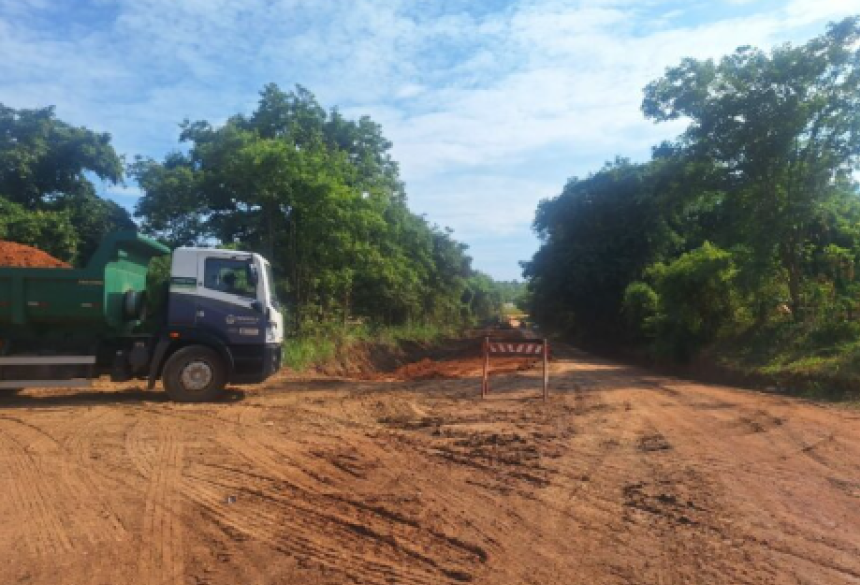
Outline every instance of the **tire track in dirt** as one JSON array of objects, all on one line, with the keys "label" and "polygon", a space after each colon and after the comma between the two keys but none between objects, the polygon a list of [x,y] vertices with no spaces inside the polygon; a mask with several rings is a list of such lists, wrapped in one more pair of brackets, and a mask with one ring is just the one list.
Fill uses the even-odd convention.
[{"label": "tire track in dirt", "polygon": [[[372,518],[349,518],[327,501],[309,502],[307,497],[276,480],[250,480],[239,471],[222,469],[218,470],[197,468],[194,473],[195,486],[192,490],[195,501],[202,503],[205,511],[227,527],[227,534],[239,533],[274,543],[279,550],[325,567],[329,570],[347,574],[370,583],[385,582],[392,576],[396,577],[396,582],[421,584],[438,582],[438,575],[424,575],[422,571],[410,571],[398,566],[387,549],[392,548],[421,562],[436,566],[438,562],[419,553],[410,552],[411,545],[419,544],[396,528],[386,533],[374,531]],[[254,516],[248,517],[240,505],[225,506],[224,493],[239,493],[238,499],[250,499],[255,501]],[[363,537],[378,539],[376,550],[365,550],[363,554],[357,554],[356,548],[369,548],[355,542]],[[365,511],[378,515],[386,512],[365,507]],[[395,519],[409,526],[409,520]],[[215,491],[203,486],[216,486]]]},{"label": "tire track in dirt", "polygon": [[[721,516],[712,485],[700,474],[682,465],[675,458],[673,445],[650,412],[654,401],[643,397],[638,400],[626,393],[625,417],[633,416],[637,421],[620,440],[625,469],[619,472],[613,483],[622,485],[623,516],[628,531],[639,533],[644,530],[659,544],[660,553],[639,569],[647,574],[628,573],[628,579],[672,583],[702,582],[717,583],[727,582],[736,583],[745,582],[736,575],[732,577],[734,564],[724,559],[734,557],[743,564],[742,554],[723,545],[724,538],[714,521]],[[631,380],[625,376],[612,376],[605,382],[612,388],[630,386]],[[636,537],[624,544],[636,554]],[[710,558],[711,562],[708,567],[699,566],[703,558]],[[722,548],[727,549],[718,555],[713,552]],[[600,382],[595,389],[600,391]]]},{"label": "tire track in dirt", "polygon": [[40,466],[39,461],[28,452],[27,448],[5,429],[0,429],[0,451],[4,456],[6,466],[10,472],[10,481],[12,489],[12,497],[16,504],[16,508],[24,512],[25,517],[21,519],[26,528],[24,537],[31,553],[42,556],[58,555],[73,551],[73,542],[68,532],[61,512],[58,508],[58,502],[62,501],[63,490],[61,485],[46,479],[48,476]]},{"label": "tire track in dirt", "polygon": [[[586,388],[575,391],[574,408],[581,421],[579,425],[588,429],[581,441],[575,438],[577,458],[584,461],[568,460],[564,462],[568,467],[563,475],[569,480],[579,474],[580,482],[575,482],[564,506],[585,525],[581,537],[577,538],[575,561],[571,568],[571,574],[593,574],[599,571],[618,575],[626,582],[647,582],[648,578],[638,573],[643,567],[633,570],[620,559],[641,557],[633,534],[641,529],[628,518],[628,505],[622,488],[638,481],[652,481],[652,471],[641,465],[637,447],[638,439],[647,432],[647,423],[636,409],[623,410],[624,415],[604,420],[606,400],[598,382],[588,378]],[[660,554],[650,553],[657,563],[663,562],[671,543],[659,541]],[[658,578],[667,573],[667,567],[656,571]],[[606,551],[613,551],[611,556],[607,556]]]},{"label": "tire track in dirt", "polygon": [[[817,452],[821,446],[835,444],[837,438],[831,433],[810,442],[792,431],[786,423],[790,417],[785,414],[776,415],[763,409],[760,403],[756,406],[746,406],[750,401],[772,398],[750,393],[739,394],[737,389],[723,390],[719,388],[668,378],[661,378],[646,374],[628,380],[629,388],[637,388],[643,391],[654,390],[672,398],[674,402],[663,404],[669,418],[676,420],[678,415],[668,413],[668,408],[689,408],[695,415],[688,413],[682,424],[697,436],[701,435],[701,427],[709,425],[711,436],[734,442],[745,436],[768,436],[770,446],[780,446],[779,450],[772,453],[744,459],[743,465],[767,465],[770,472],[776,474],[792,474],[791,470],[775,465],[785,459],[786,453],[778,437],[783,437],[794,446],[790,455],[803,455],[822,465],[824,472],[832,461],[823,461]],[[726,472],[738,469],[738,463],[706,461]],[[784,409],[783,401],[773,398]]]},{"label": "tire track in dirt", "polygon": [[[730,429],[735,429],[738,434],[778,433],[783,435],[796,447],[795,454],[804,456],[820,464],[824,470],[830,470],[834,458],[822,454],[823,447],[837,447],[838,437],[833,431],[815,437],[811,440],[792,430],[791,415],[799,404],[779,398],[747,392],[740,393],[735,389],[701,385],[679,380],[649,377],[643,379],[647,384],[652,385],[660,390],[673,393],[682,404],[698,412],[712,410],[719,411],[706,414],[712,419],[721,421]],[[774,402],[772,410],[781,413],[777,415],[762,408],[762,401]]]},{"label": "tire track in dirt", "polygon": [[[534,399],[531,394],[532,379],[519,376],[514,380],[497,380],[496,393],[487,401],[476,401],[473,393],[460,384],[459,397],[450,393],[440,399],[429,398],[417,411],[383,419],[386,426],[397,430],[383,436],[411,459],[422,459],[432,464],[428,474],[449,477],[452,489],[442,492],[440,501],[424,501],[435,510],[446,503],[446,519],[457,521],[457,532],[485,526],[477,532],[479,541],[486,542],[496,561],[474,576],[479,580],[494,579],[486,582],[527,582],[560,583],[559,574],[576,574],[575,566],[583,555],[572,547],[585,522],[571,507],[570,499],[584,484],[579,465],[585,457],[578,444],[576,428],[582,426],[585,413],[600,418],[610,407],[596,393],[578,397],[569,391],[558,392],[547,404]],[[510,534],[519,534],[531,541],[532,554],[521,556],[500,544],[510,539]],[[494,565],[506,557],[515,558],[516,570],[497,573]],[[475,504],[476,491],[484,501],[492,502],[492,513]],[[565,454],[577,453],[573,466],[564,463]],[[594,467],[599,467],[605,453],[598,449]],[[466,490],[455,488],[454,477],[464,482]],[[551,558],[542,555],[547,548],[560,554]],[[519,513],[523,504],[528,513]],[[611,518],[609,510],[603,517]]]},{"label": "tire track in dirt", "polygon": [[[719,520],[721,513],[713,483],[677,459],[671,439],[662,427],[662,418],[653,416],[655,387],[640,387],[626,372],[584,363],[570,366],[570,375],[586,385],[588,392],[613,398],[621,408],[614,411],[601,432],[596,429],[597,419],[592,417],[589,438],[596,442],[601,434],[614,447],[612,461],[601,461],[589,484],[597,488],[584,493],[584,511],[592,517],[598,509],[604,508],[610,516],[605,520],[597,519],[604,527],[593,537],[578,545],[587,558],[592,553],[603,565],[580,564],[580,569],[589,573],[599,572],[615,574],[625,582],[684,583],[748,583],[735,568],[744,565],[744,553],[725,545]],[[672,401],[679,400],[675,392],[660,392]],[[615,495],[613,486],[621,486],[621,494]],[[580,368],[589,370],[588,374],[577,373]],[[618,516],[624,522],[620,525],[615,524]],[[671,403],[661,407],[668,409],[675,405]]]},{"label": "tire track in dirt", "polygon": [[[346,521],[334,515],[310,508],[308,504],[296,499],[294,495],[278,496],[278,491],[265,480],[250,481],[238,471],[196,468],[192,477],[196,481],[189,495],[202,506],[205,514],[214,520],[234,540],[243,540],[250,537],[267,542],[280,552],[301,560],[367,583],[386,583],[392,581],[420,585],[439,583],[437,576],[424,577],[395,566],[378,551],[369,551],[369,554],[356,555],[356,538],[362,536],[368,530],[365,525]],[[238,493],[237,501],[247,500],[253,503],[253,515],[247,514],[247,509],[238,503],[226,504],[223,493]],[[395,537],[382,534],[383,540],[390,543]],[[230,478],[233,473],[240,476]]]},{"label": "tire track in dirt", "polygon": [[126,430],[124,438],[126,453],[139,475],[147,480],[152,474],[154,462],[157,456],[155,446],[155,440],[147,440],[145,436],[145,432],[151,429],[154,423],[151,418],[147,420],[142,418],[136,422]]},{"label": "tire track in dirt", "polygon": [[[776,508],[777,498],[771,492],[785,481],[795,482],[800,478],[816,477],[829,469],[824,459],[812,458],[805,460],[816,470],[786,469],[784,462],[789,458],[803,453],[803,440],[781,423],[767,424],[775,419],[771,414],[736,403],[731,408],[707,409],[694,417],[674,409],[664,409],[658,414],[652,414],[653,424],[662,426],[667,434],[683,437],[683,447],[688,448],[694,445],[707,446],[708,460],[696,462],[695,467],[702,473],[725,479],[711,481],[712,486],[726,483],[726,478],[731,478],[731,488],[736,500],[755,503],[756,517],[768,525],[779,526],[780,539],[763,538],[747,531],[721,527],[722,537],[733,542],[751,542],[783,559],[779,560],[771,553],[767,559],[759,559],[759,566],[768,564],[772,573],[778,572],[788,557],[809,564],[814,571],[829,573],[828,582],[850,582],[860,578],[860,563],[845,563],[847,559],[858,558],[860,548],[835,538],[824,537],[798,523],[797,519],[787,515],[784,499]],[[700,390],[691,384],[677,394],[680,404],[695,404],[701,396],[711,394],[710,388]],[[739,456],[747,451],[743,444],[758,439],[766,433],[769,440],[764,444],[770,453],[763,457],[761,448],[753,450],[758,455],[750,460]],[[770,477],[771,488],[763,491],[755,480],[756,489],[747,489],[747,478],[764,476]],[[726,430],[736,428],[739,424],[752,431],[726,436]],[[738,509],[722,514],[729,517],[743,515]]]},{"label": "tire track in dirt", "polygon": [[[315,474],[323,482],[308,486],[310,476],[294,477],[293,462],[271,444],[263,430],[251,436],[248,429],[266,429],[260,423],[260,409],[249,407],[238,412],[239,434],[220,437],[225,446],[258,472],[258,477],[271,477],[278,487],[257,486],[256,496],[272,501],[278,508],[292,511],[279,519],[281,527],[278,540],[285,551],[305,556],[335,571],[343,572],[345,567],[350,577],[370,583],[388,583],[393,575],[397,582],[417,584],[469,580],[468,567],[486,556],[480,548],[426,529],[417,522],[391,511],[365,504],[341,490],[339,494],[321,493],[330,490],[322,476]],[[232,473],[244,473],[237,470],[223,469],[221,478],[209,478],[216,483],[223,482],[235,486],[237,477],[227,478]],[[233,529],[253,533],[256,527],[247,527],[231,522]],[[337,460],[331,463],[337,469]]]},{"label": "tire track in dirt", "polygon": [[[105,499],[105,490],[98,480],[101,472],[92,468],[84,445],[89,445],[92,421],[102,416],[89,410],[79,416],[56,416],[52,413],[39,413],[38,423],[24,421],[16,416],[0,416],[7,435],[23,449],[33,464],[26,463],[27,467],[38,466],[38,486],[33,488],[30,474],[22,483],[27,487],[11,487],[10,491],[19,494],[18,500],[32,501],[42,495],[46,504],[52,511],[49,518],[55,518],[61,527],[62,541],[68,540],[71,544],[60,549],[86,554],[105,542],[118,542],[126,539],[127,534],[117,515]],[[30,548],[32,553],[45,554],[54,549],[39,546]],[[37,516],[43,518],[47,508],[39,506]],[[20,495],[22,490],[34,489],[36,493]],[[43,426],[50,428],[50,433],[44,430]]]},{"label": "tire track in dirt", "polygon": [[[646,519],[649,532],[657,533],[665,554],[661,558],[661,575],[674,575],[675,582],[690,582],[697,579],[709,583],[744,583],[745,542],[737,540],[738,533],[720,520],[728,514],[723,509],[719,485],[675,457],[674,447],[651,418],[647,417],[647,423],[635,446],[640,453],[640,463],[646,471],[643,480],[627,483],[624,487],[625,506]],[[702,559],[708,559],[708,566],[698,566]]]},{"label": "tire track in dirt", "polygon": [[94,439],[98,434],[96,430],[103,423],[108,411],[102,409],[77,418],[77,423],[61,442],[65,453],[60,462],[61,480],[68,486],[70,495],[81,504],[78,509],[86,510],[86,514],[75,514],[75,520],[79,523],[85,522],[88,527],[84,532],[91,544],[107,541],[121,541],[129,537],[125,527],[106,499],[105,488],[96,481],[96,477],[103,473],[93,464],[90,449]]},{"label": "tire track in dirt", "polygon": [[151,445],[135,431],[140,428],[141,421],[126,436],[130,456],[138,469],[149,480],[145,495],[138,566],[138,582],[153,585],[181,585],[184,581],[184,552],[181,502],[182,474],[184,448],[176,430],[151,420],[148,429],[156,432],[153,440],[157,444]]}]

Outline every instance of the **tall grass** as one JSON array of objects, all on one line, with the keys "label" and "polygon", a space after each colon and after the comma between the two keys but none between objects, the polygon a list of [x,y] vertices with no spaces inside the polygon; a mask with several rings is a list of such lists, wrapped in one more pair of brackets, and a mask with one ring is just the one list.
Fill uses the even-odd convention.
[{"label": "tall grass", "polygon": [[785,392],[813,399],[860,402],[860,324],[852,321],[812,323],[785,322],[773,324],[736,338],[724,340],[711,348],[710,353],[720,365],[734,371],[749,374],[763,380],[768,380]]},{"label": "tall grass", "polygon": [[408,343],[430,344],[458,334],[462,328],[447,325],[415,324],[393,326],[351,325],[329,325],[319,326],[298,336],[289,337],[285,340],[283,352],[284,364],[292,370],[301,371],[330,363],[358,343],[373,343],[385,347],[395,347]]}]

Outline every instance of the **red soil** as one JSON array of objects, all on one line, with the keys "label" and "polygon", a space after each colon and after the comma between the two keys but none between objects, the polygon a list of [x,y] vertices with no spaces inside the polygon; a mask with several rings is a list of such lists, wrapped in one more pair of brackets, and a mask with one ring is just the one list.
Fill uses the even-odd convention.
[{"label": "red soil", "polygon": [[69,264],[53,257],[45,252],[29,246],[13,242],[4,241],[0,241],[0,266],[23,267],[64,268],[71,268]]},{"label": "red soil", "polygon": [[[483,359],[480,355],[472,357],[463,357],[441,361],[437,361],[426,358],[418,362],[404,365],[393,373],[393,377],[398,380],[424,380],[481,377],[483,369]],[[490,370],[492,374],[529,370],[538,360],[532,357],[495,357],[491,359]]]}]

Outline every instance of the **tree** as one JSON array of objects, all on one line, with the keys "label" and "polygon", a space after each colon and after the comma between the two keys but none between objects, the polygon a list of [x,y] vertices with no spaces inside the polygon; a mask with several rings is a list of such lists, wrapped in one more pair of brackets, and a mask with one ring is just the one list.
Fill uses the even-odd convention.
[{"label": "tree", "polygon": [[730,238],[749,246],[758,267],[778,266],[785,277],[794,314],[800,317],[803,308],[802,289],[806,244],[816,237],[815,231],[822,223],[822,213],[857,166],[860,147],[860,18],[855,17],[830,25],[825,34],[801,46],[782,45],[768,53],[746,46],[720,61],[687,59],[647,86],[642,108],[646,116],[658,121],[686,118],[692,121],[680,141],[693,158],[713,160],[721,170],[724,196],[720,203],[729,218]]},{"label": "tree", "polygon": [[468,308],[470,316],[479,322],[487,322],[501,317],[503,301],[503,283],[495,282],[488,276],[481,273],[476,273],[467,280],[464,296],[464,303]]},{"label": "tree", "polygon": [[654,297],[648,298],[648,290],[634,283],[626,291],[626,308],[633,309],[637,303],[643,319],[641,326],[642,331],[654,330],[657,337],[658,349],[686,362],[700,347],[717,338],[725,326],[737,322],[736,313],[739,305],[734,280],[738,271],[730,253],[706,242],[701,247],[686,253],[666,264],[657,263],[646,269],[646,277],[653,282]]},{"label": "tree", "polygon": [[[94,175],[105,181],[115,184],[122,180],[122,163],[110,143],[110,135],[71,125],[56,118],[53,108],[15,110],[0,104],[0,197],[35,214],[26,218],[30,226],[58,221],[56,233],[65,234],[52,244],[48,236],[36,237],[32,243],[57,251],[64,258],[85,262],[107,233],[121,229],[134,229],[135,225],[126,211],[114,203],[100,198],[87,175]],[[78,233],[73,237],[67,234],[66,221]],[[40,228],[40,233],[53,233]]]},{"label": "tree", "polygon": [[135,178],[145,196],[138,201],[136,208],[136,215],[143,218],[141,228],[145,231],[174,247],[201,243],[211,236],[208,220],[210,211],[201,186],[202,175],[185,154],[173,153],[168,155],[162,164],[150,159],[137,158],[129,167],[129,175]]},{"label": "tree", "polygon": [[675,249],[678,243],[666,202],[656,190],[664,184],[661,164],[635,165],[624,159],[617,159],[586,179],[571,179],[557,198],[540,202],[533,225],[543,244],[531,261],[524,265],[524,275],[530,279],[531,299],[530,314],[542,322],[563,328],[589,331],[592,337],[611,339],[623,329],[620,308],[627,284],[642,277],[645,268]]}]

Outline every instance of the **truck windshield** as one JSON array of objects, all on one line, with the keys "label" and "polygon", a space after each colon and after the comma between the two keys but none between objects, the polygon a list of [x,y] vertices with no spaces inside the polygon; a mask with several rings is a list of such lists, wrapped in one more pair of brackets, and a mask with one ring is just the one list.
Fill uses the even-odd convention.
[{"label": "truck windshield", "polygon": [[274,277],[272,268],[270,263],[264,261],[264,267],[265,271],[270,304],[275,308],[279,308],[279,302],[276,294]]}]

